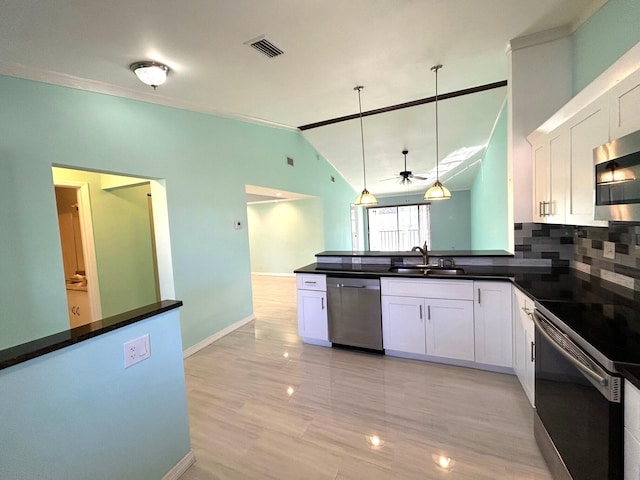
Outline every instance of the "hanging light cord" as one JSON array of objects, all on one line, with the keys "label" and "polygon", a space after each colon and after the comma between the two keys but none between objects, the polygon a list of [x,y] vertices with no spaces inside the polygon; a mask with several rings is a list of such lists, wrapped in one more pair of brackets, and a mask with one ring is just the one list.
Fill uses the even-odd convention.
[{"label": "hanging light cord", "polygon": [[436,148],[436,167],[437,181],[439,181],[439,170],[438,166],[439,156],[439,136],[438,123],[439,125],[438,116],[438,71],[443,65],[437,65],[431,68],[435,73],[435,118]]},{"label": "hanging light cord", "polygon": [[361,138],[362,154],[363,170],[364,190],[366,190],[366,177],[365,154],[364,146],[363,123],[362,117],[361,96],[361,91],[364,86],[358,86],[353,89],[358,91],[359,113],[360,122]]}]

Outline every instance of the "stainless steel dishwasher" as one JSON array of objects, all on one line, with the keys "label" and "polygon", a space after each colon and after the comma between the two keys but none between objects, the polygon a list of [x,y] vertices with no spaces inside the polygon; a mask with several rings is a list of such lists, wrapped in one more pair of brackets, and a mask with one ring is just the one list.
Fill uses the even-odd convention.
[{"label": "stainless steel dishwasher", "polygon": [[329,341],[336,344],[383,351],[382,335],[380,281],[376,278],[327,277],[327,297]]}]

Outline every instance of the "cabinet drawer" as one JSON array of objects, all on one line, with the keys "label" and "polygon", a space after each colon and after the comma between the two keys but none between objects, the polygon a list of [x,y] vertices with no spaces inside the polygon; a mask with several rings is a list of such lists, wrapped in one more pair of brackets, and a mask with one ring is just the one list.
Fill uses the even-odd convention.
[{"label": "cabinet drawer", "polygon": [[386,295],[430,298],[468,300],[473,300],[473,281],[469,280],[443,279],[399,278],[381,277],[381,294]]},{"label": "cabinet drawer", "polygon": [[297,289],[326,291],[326,276],[321,274],[296,274]]}]

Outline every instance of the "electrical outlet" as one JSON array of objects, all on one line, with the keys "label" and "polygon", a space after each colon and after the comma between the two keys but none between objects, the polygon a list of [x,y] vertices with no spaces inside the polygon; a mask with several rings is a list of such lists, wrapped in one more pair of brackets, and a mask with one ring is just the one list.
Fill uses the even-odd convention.
[{"label": "electrical outlet", "polygon": [[125,369],[137,363],[150,357],[150,341],[149,336],[147,333],[146,335],[124,343],[124,357]]},{"label": "electrical outlet", "polygon": [[615,259],[615,244],[614,242],[604,241],[603,250],[603,254],[604,258],[611,259]]}]

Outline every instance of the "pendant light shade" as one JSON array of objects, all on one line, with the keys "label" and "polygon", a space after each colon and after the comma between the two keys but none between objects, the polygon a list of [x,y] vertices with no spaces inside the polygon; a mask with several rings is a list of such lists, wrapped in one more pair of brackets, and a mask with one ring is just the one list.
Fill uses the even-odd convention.
[{"label": "pendant light shade", "polygon": [[451,193],[439,180],[438,164],[439,158],[439,145],[438,114],[438,72],[442,67],[442,65],[437,65],[430,68],[435,74],[435,140],[436,150],[436,181],[432,187],[427,190],[424,196],[424,200],[446,200],[451,198]]},{"label": "pendant light shade", "polygon": [[356,197],[355,205],[373,205],[377,204],[377,200],[375,196],[372,194],[365,188],[357,198]]},{"label": "pendant light shade", "polygon": [[355,205],[373,205],[377,204],[377,200],[374,195],[370,193],[367,189],[366,184],[366,172],[365,155],[364,144],[363,123],[362,118],[361,95],[361,90],[365,87],[361,86],[357,86],[353,89],[358,92],[359,112],[360,123],[361,137],[362,155],[363,171],[363,182],[364,186],[363,190],[359,196],[355,199]]},{"label": "pendant light shade", "polygon": [[450,199],[451,195],[450,191],[440,182],[436,181],[433,186],[429,188],[425,194],[424,198],[427,200],[437,200]]}]

